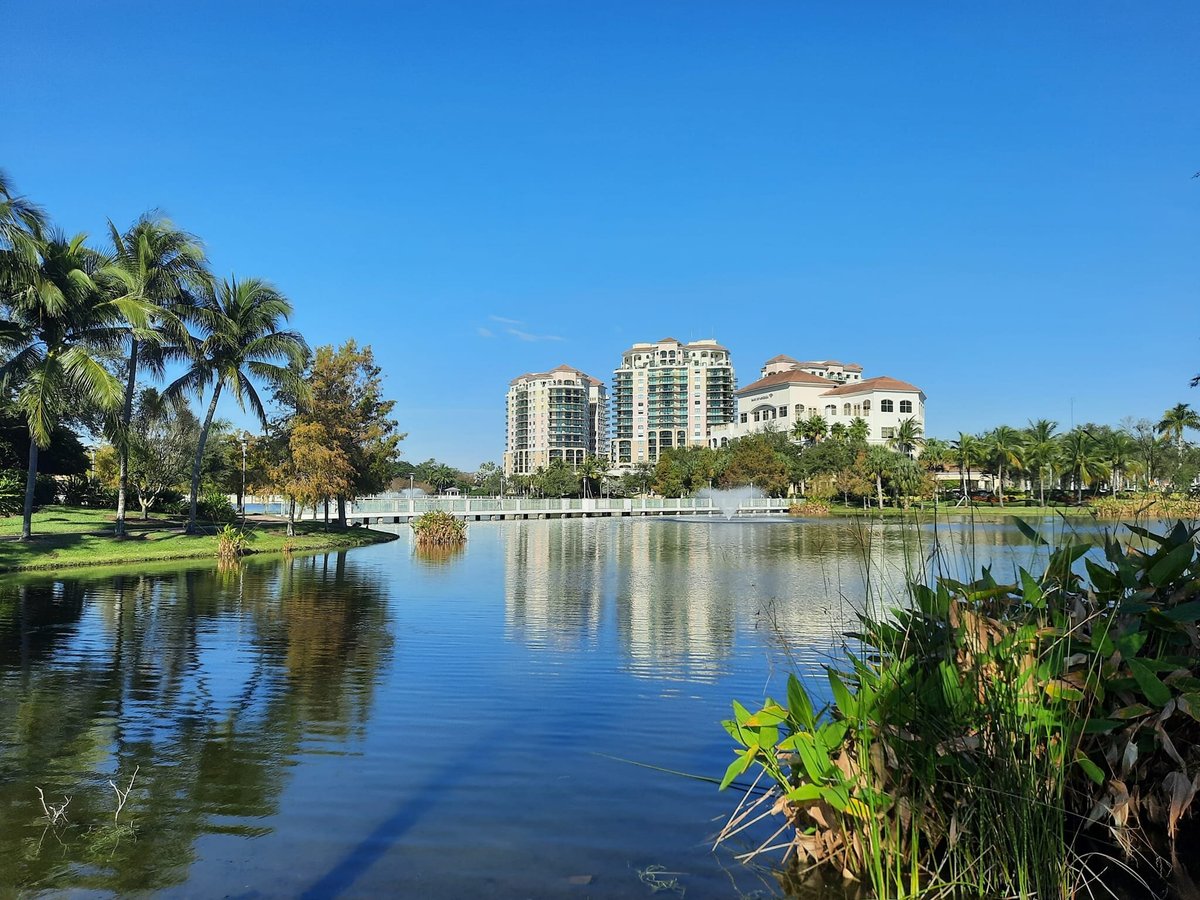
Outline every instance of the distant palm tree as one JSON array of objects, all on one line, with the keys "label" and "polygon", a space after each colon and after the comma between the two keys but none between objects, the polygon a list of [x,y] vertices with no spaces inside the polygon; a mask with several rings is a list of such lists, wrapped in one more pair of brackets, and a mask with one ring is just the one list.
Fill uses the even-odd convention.
[{"label": "distant palm tree", "polygon": [[21,540],[30,540],[32,533],[32,515],[39,449],[49,445],[53,430],[70,412],[92,408],[111,413],[121,403],[121,383],[105,369],[96,353],[115,349],[121,337],[122,309],[102,297],[92,277],[100,262],[96,254],[85,246],[83,234],[68,239],[58,235],[36,242],[32,261],[21,252],[22,260],[7,259],[9,266],[0,284],[0,299],[9,316],[0,322],[0,351],[7,360],[0,368],[0,384],[15,389],[15,406],[26,420],[30,438],[29,456]]},{"label": "distant palm tree", "polygon": [[822,416],[815,413],[805,419],[797,420],[793,427],[793,438],[808,443],[818,443],[827,436],[829,429],[827,422]]},{"label": "distant palm tree", "polygon": [[587,455],[578,469],[578,473],[582,480],[583,494],[585,498],[591,496],[591,488],[593,481],[599,486],[601,480],[608,471],[607,459],[593,455]]},{"label": "distant palm tree", "polygon": [[1165,411],[1162,419],[1155,428],[1160,435],[1168,435],[1174,442],[1179,452],[1182,453],[1184,442],[1183,436],[1186,429],[1200,429],[1200,414],[1185,403],[1180,403]]},{"label": "distant palm tree", "polygon": [[211,383],[213,391],[201,429],[193,467],[189,503],[188,533],[195,533],[198,498],[204,448],[222,390],[228,387],[244,410],[248,404],[252,413],[265,425],[266,413],[255,386],[255,381],[299,394],[303,391],[296,383],[299,369],[308,355],[308,347],[300,334],[280,328],[292,314],[292,305],[276,288],[261,279],[232,279],[222,281],[214,292],[204,294],[194,313],[202,332],[189,368],[166,389],[165,394],[172,399],[191,392],[201,398]]},{"label": "distant palm tree", "polygon": [[842,442],[846,440],[848,436],[848,429],[846,424],[840,421],[832,424],[829,429],[829,436],[831,440]]},{"label": "distant palm tree", "polygon": [[899,422],[891,438],[886,441],[888,447],[910,458],[918,447],[924,444],[923,429],[919,421],[914,417],[910,417]]},{"label": "distant palm tree", "polygon": [[[1136,440],[1126,431],[1119,429],[1106,435],[1101,443],[1100,453],[1110,472],[1110,490],[1114,496],[1119,488],[1123,489],[1124,476],[1133,468],[1137,468],[1137,456],[1139,448]],[[1119,486],[1118,481],[1123,482]]]},{"label": "distant palm tree", "polygon": [[969,485],[972,465],[982,462],[983,457],[983,448],[980,440],[977,436],[960,431],[959,437],[950,443],[960,471],[963,497],[969,502]]},{"label": "distant palm tree", "polygon": [[1047,419],[1040,419],[1035,421],[1031,420],[1025,430],[1024,445],[1024,465],[1029,472],[1036,472],[1039,489],[1039,504],[1045,507],[1045,476],[1047,472],[1052,473],[1059,454],[1058,438],[1055,433],[1058,423]]},{"label": "distant palm tree", "polygon": [[128,349],[124,400],[113,435],[118,454],[118,493],[115,529],[116,536],[125,535],[126,499],[128,487],[129,447],[127,438],[133,407],[139,363],[161,376],[164,359],[185,349],[189,339],[184,322],[191,315],[185,307],[191,305],[190,288],[207,289],[211,280],[198,239],[176,228],[168,219],[145,213],[123,234],[109,221],[112,256],[100,273],[100,277],[109,279],[121,299],[140,303],[151,313],[145,328],[130,327],[127,339]]},{"label": "distant palm tree", "polygon": [[883,509],[883,493],[882,482],[883,478],[890,475],[896,468],[900,456],[886,447],[875,445],[868,449],[865,460],[866,468],[875,481],[878,507]]},{"label": "distant palm tree", "polygon": [[984,437],[984,452],[997,468],[997,492],[1000,507],[1004,507],[1004,476],[1006,467],[1017,470],[1022,464],[1022,458],[1025,447],[1021,434],[1016,429],[1006,425],[1002,425],[995,428]]},{"label": "distant palm tree", "polygon": [[38,242],[42,240],[46,226],[46,218],[42,210],[26,198],[17,194],[14,187],[4,171],[0,169],[0,259],[0,278],[4,278],[4,272],[16,267],[18,260],[33,266],[36,261]]},{"label": "distant palm tree", "polygon": [[1105,475],[1107,471],[1099,452],[1099,443],[1084,428],[1076,428],[1063,436],[1060,442],[1061,459],[1067,472],[1071,474],[1076,488],[1076,502],[1082,502],[1082,491],[1085,486],[1089,486]]},{"label": "distant palm tree", "polygon": [[860,416],[856,416],[852,420],[846,430],[846,435],[849,442],[855,445],[865,445],[870,435],[870,426],[866,419]]}]

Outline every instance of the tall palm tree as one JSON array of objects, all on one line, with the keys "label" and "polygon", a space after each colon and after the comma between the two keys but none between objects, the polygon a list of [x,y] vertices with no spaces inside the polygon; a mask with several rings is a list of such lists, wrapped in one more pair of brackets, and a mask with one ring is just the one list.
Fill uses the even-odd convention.
[{"label": "tall palm tree", "polygon": [[58,234],[38,243],[32,266],[22,262],[11,267],[0,285],[0,298],[7,315],[0,323],[0,348],[7,360],[0,368],[0,385],[15,388],[15,405],[25,419],[31,436],[21,539],[28,540],[32,537],[32,515],[39,449],[48,446],[53,430],[70,411],[91,407],[106,412],[114,411],[121,399],[121,383],[105,369],[96,355],[97,351],[111,351],[118,345],[125,309],[139,321],[136,306],[103,299],[92,277],[99,265],[99,257],[85,246],[85,234],[68,239]]},{"label": "tall palm tree", "polygon": [[1024,442],[1020,433],[1016,429],[1006,425],[999,425],[984,437],[984,451],[997,470],[997,492],[1000,507],[1004,507],[1004,477],[1006,468],[1015,469],[1022,465]]},{"label": "tall palm tree", "polygon": [[1092,484],[1106,474],[1106,468],[1099,454],[1099,445],[1095,438],[1084,429],[1077,427],[1063,436],[1060,442],[1061,457],[1066,471],[1071,474],[1076,488],[1076,501],[1081,503],[1083,488]]},{"label": "tall palm tree", "polygon": [[868,449],[865,459],[865,465],[868,472],[873,478],[876,486],[878,507],[882,509],[884,504],[882,482],[884,476],[890,476],[895,469],[900,458],[895,452],[883,446],[875,445]]},{"label": "tall palm tree", "polygon": [[860,416],[856,416],[851,421],[846,430],[846,435],[849,442],[854,445],[859,446],[866,444],[870,434],[870,426],[866,419]]},{"label": "tall palm tree", "polygon": [[1192,409],[1185,403],[1180,403],[1165,411],[1162,419],[1155,428],[1160,435],[1169,435],[1176,445],[1178,451],[1182,453],[1184,442],[1183,436],[1186,429],[1200,429],[1200,413]]},{"label": "tall palm tree", "polygon": [[201,430],[193,466],[189,502],[188,533],[195,533],[199,488],[205,444],[222,391],[228,387],[244,411],[247,406],[265,427],[266,413],[254,382],[300,395],[302,387],[296,384],[297,373],[308,355],[308,347],[300,333],[281,329],[292,313],[291,303],[268,282],[258,279],[239,280],[230,278],[202,296],[194,314],[201,331],[190,367],[166,389],[165,394],[172,399],[191,392],[201,398],[211,384],[213,389]]},{"label": "tall palm tree", "polygon": [[983,455],[983,449],[980,439],[972,434],[960,432],[959,437],[951,442],[952,450],[960,470],[963,497],[969,502],[969,486],[971,469],[973,465],[982,461]]},{"label": "tall palm tree", "polygon": [[1025,458],[1024,463],[1029,472],[1036,472],[1039,486],[1039,504],[1045,507],[1045,474],[1052,471],[1059,454],[1058,438],[1055,434],[1058,423],[1049,419],[1030,420],[1025,432]]},{"label": "tall palm tree", "polygon": [[[47,220],[42,210],[26,198],[17,194],[15,188],[4,171],[0,169],[0,255],[6,257],[15,256],[31,264],[35,263],[38,242],[43,238]],[[0,264],[0,278],[2,278],[7,265]]]},{"label": "tall palm tree", "polygon": [[578,473],[582,480],[583,494],[585,498],[591,496],[591,486],[594,481],[598,486],[608,470],[607,459],[593,455],[587,455],[578,469]]},{"label": "tall palm tree", "polygon": [[913,452],[924,443],[923,429],[919,421],[914,417],[910,417],[899,422],[891,438],[886,441],[888,447],[912,459]]},{"label": "tall palm tree", "polygon": [[124,401],[114,431],[114,440],[118,453],[118,492],[115,533],[119,537],[125,534],[129,463],[128,435],[140,362],[161,377],[164,359],[185,349],[190,339],[184,322],[189,315],[187,307],[193,304],[189,289],[205,289],[211,281],[198,240],[159,216],[147,212],[123,233],[108,221],[113,255],[100,274],[114,282],[114,289],[124,298],[141,302],[153,313],[145,328],[131,327],[127,338],[128,350]]}]

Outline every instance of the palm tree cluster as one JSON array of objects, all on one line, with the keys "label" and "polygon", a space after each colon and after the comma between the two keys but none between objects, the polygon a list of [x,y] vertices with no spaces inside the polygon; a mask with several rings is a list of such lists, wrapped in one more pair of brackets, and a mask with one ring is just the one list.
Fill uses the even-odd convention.
[{"label": "palm tree cluster", "polygon": [[265,423],[266,417],[256,384],[281,390],[293,384],[309,350],[302,336],[283,327],[293,312],[290,303],[275,287],[260,279],[214,279],[199,241],[158,213],[146,213],[123,231],[108,221],[106,246],[89,247],[85,233],[67,237],[52,227],[42,209],[16,192],[8,178],[0,171],[0,394],[29,426],[30,446],[21,538],[29,540],[39,450],[48,446],[53,428],[68,419],[92,422],[118,450],[119,462],[116,535],[124,535],[129,473],[130,424],[140,375],[162,380],[173,364],[184,372],[167,386],[163,396],[176,404],[212,391],[197,443],[190,490],[189,533],[196,530],[197,499],[205,444],[222,391],[232,393],[239,404]]},{"label": "palm tree cluster", "polygon": [[1086,424],[1061,433],[1057,422],[1046,419],[1032,420],[1021,430],[1004,424],[980,434],[961,432],[952,442],[930,439],[925,443],[922,461],[927,468],[959,468],[962,496],[969,497],[973,471],[995,475],[997,500],[1004,505],[1004,485],[1023,482],[1036,489],[1040,504],[1045,506],[1047,489],[1073,491],[1078,503],[1086,490],[1115,493],[1122,490],[1174,486],[1186,488],[1195,474],[1187,466],[1189,446],[1183,437],[1187,429],[1200,429],[1200,416],[1185,403],[1166,411],[1157,424],[1145,419],[1116,428],[1104,425]]}]

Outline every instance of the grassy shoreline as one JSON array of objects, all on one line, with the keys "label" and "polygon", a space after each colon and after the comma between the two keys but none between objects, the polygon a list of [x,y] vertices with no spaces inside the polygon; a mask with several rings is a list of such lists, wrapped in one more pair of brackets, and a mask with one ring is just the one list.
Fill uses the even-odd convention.
[{"label": "grassy shoreline", "polygon": [[[35,514],[33,522],[34,539],[26,544],[16,541],[20,531],[20,517],[0,518],[0,573],[100,566],[115,566],[158,561],[207,558],[215,561],[217,556],[216,526],[206,529],[207,533],[187,535],[182,532],[183,521],[175,517],[153,516],[149,521],[129,520],[129,536],[120,541],[112,535],[112,511],[49,506]],[[311,522],[297,523],[295,536],[288,539],[284,522],[249,519],[245,530],[251,535],[250,550],[253,555],[288,552],[300,553],[367,546],[394,540],[395,535],[366,528],[340,528]]]}]

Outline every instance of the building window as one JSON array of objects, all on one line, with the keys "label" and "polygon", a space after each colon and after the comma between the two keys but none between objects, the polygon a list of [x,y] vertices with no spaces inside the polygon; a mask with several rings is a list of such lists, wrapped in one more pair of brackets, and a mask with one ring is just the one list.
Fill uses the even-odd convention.
[{"label": "building window", "polygon": [[912,413],[913,409],[911,400],[901,400],[899,403],[899,413]]},{"label": "building window", "polygon": [[880,408],[881,412],[889,413],[894,411],[894,405],[892,400],[888,399],[885,399],[880,401]]},{"label": "building window", "polygon": [[862,412],[861,404],[855,404],[854,409],[854,416],[860,416]]},{"label": "building window", "polygon": [[748,414],[746,413],[741,413],[739,417],[740,423],[747,423]]},{"label": "building window", "polygon": [[802,418],[805,412],[805,404],[795,404],[795,418]]},{"label": "building window", "polygon": [[863,414],[865,416],[869,416],[871,409],[871,400],[864,400],[862,404]]},{"label": "building window", "polygon": [[753,414],[753,420],[756,422],[760,421],[761,416],[759,411],[754,411]]},{"label": "building window", "polygon": [[778,409],[778,417],[786,417],[788,411],[786,406],[780,406]]},{"label": "building window", "polygon": [[895,434],[895,427],[881,427],[881,438],[885,439],[889,439],[894,438]]},{"label": "building window", "polygon": [[851,415],[851,404],[847,403],[843,407],[843,414],[848,417]]},{"label": "building window", "polygon": [[825,412],[827,416],[836,416],[837,412],[836,405],[830,404],[825,407]]}]

